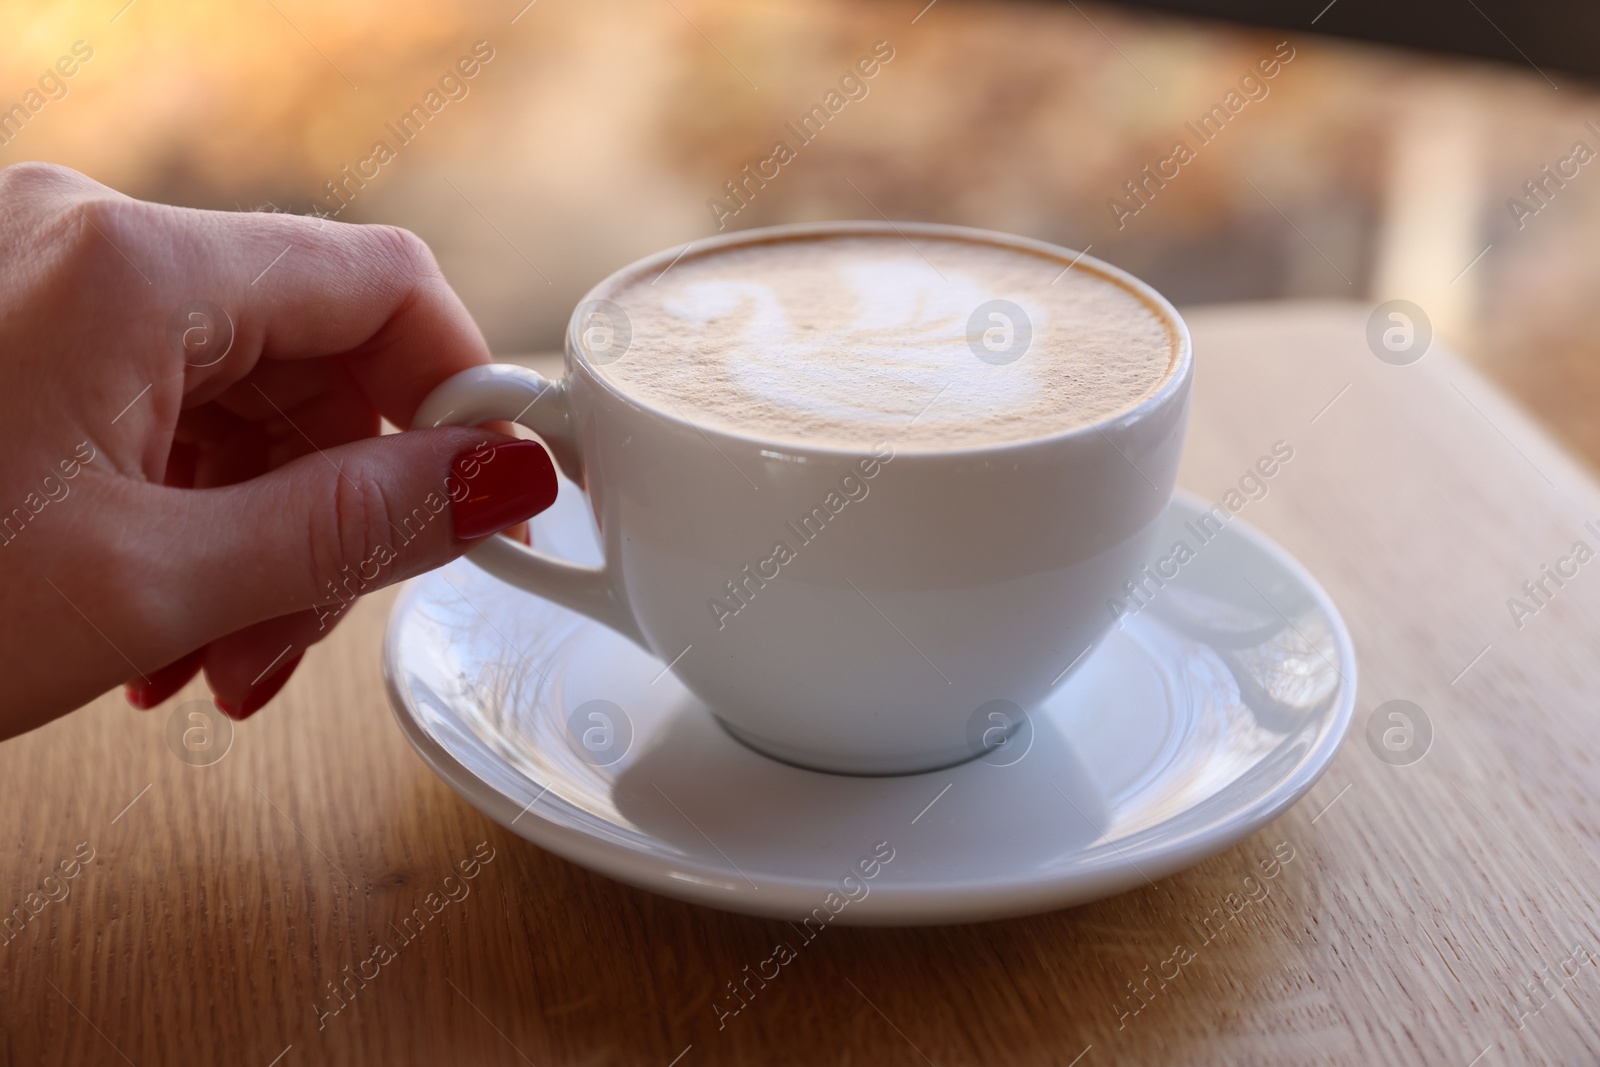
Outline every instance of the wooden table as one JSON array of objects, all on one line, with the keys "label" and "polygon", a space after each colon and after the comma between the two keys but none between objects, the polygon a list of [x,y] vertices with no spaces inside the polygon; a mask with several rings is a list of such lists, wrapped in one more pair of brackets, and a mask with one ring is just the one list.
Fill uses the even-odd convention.
[{"label": "wooden table", "polygon": [[[709,911],[621,886],[547,854],[486,820],[429,773],[393,726],[380,677],[378,642],[391,596],[370,597],[308,661],[274,706],[239,728],[227,757],[205,768],[180,763],[164,739],[168,718],[198,687],[153,713],[133,713],[116,694],[0,749],[0,909],[46,902],[20,929],[0,934],[0,1062],[22,1064],[646,1064],[860,1063],[865,1064],[1567,1064],[1600,1062],[1599,774],[1600,562],[1588,562],[1533,613],[1514,619],[1506,601],[1582,540],[1599,549],[1600,490],[1524,417],[1439,346],[1411,367],[1382,364],[1364,344],[1367,306],[1300,305],[1202,310],[1191,315],[1200,367],[1182,484],[1216,499],[1280,438],[1295,455],[1245,515],[1297,554],[1331,591],[1354,633],[1362,672],[1355,727],[1332,768],[1301,805],[1241,845],[1159,885],[1071,911],[979,926],[835,931],[719,1031],[711,1000],[785,934],[782,924]],[[476,877],[332,1016],[329,991],[477,849]],[[1276,846],[1294,852],[1268,893],[1165,984],[1144,981],[1195,936],[1191,924],[1223,902]],[[1393,698],[1416,702],[1432,724],[1431,749],[1409,766],[1380,761],[1364,732],[1374,707]]]}]

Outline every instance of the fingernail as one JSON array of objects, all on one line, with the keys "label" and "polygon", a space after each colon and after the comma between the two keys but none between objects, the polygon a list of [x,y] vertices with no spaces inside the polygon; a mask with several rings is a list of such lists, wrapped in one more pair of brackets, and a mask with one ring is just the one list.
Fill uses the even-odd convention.
[{"label": "fingernail", "polygon": [[204,648],[195,651],[151,673],[137,682],[131,682],[125,685],[124,694],[128,702],[137,709],[146,710],[156,707],[180,690],[198,673],[202,665]]},{"label": "fingernail", "polygon": [[525,520],[549,507],[557,496],[557,482],[553,464],[543,446],[535,441],[514,441],[463,452],[452,461],[452,475],[467,486],[466,496],[452,504],[453,527],[456,540],[467,541],[490,535]]},{"label": "fingernail", "polygon": [[218,697],[213,700],[217,708],[233,719],[240,720],[248,718],[267,704],[284,687],[304,655],[303,651],[296,654],[252,686],[237,705]]}]

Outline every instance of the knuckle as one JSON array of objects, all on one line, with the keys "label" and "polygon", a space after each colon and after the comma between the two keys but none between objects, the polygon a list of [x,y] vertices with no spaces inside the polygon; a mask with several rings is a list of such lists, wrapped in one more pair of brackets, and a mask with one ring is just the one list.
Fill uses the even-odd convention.
[{"label": "knuckle", "polygon": [[87,232],[83,234],[85,242],[98,237],[106,239],[95,244],[97,248],[106,244],[123,245],[141,235],[149,224],[151,215],[158,209],[147,203],[113,195],[86,195],[72,205],[71,214],[76,216]]},{"label": "knuckle", "polygon": [[331,586],[336,595],[355,595],[373,580],[368,575],[381,560],[385,546],[392,552],[392,508],[385,488],[376,480],[356,471],[328,475],[333,480],[329,491],[333,506],[322,523],[313,525],[311,555],[316,592],[320,597],[328,594]]},{"label": "knuckle", "polygon": [[81,234],[93,232],[86,223],[87,205],[100,198],[113,198],[115,194],[75,171],[54,164],[26,161],[0,169],[0,210],[6,234],[47,252],[58,252],[82,243]]},{"label": "knuckle", "polygon": [[0,195],[6,202],[52,195],[52,192],[62,194],[94,184],[77,172],[56,164],[32,161],[14,163],[0,170]]},{"label": "knuckle", "polygon": [[[138,262],[148,262],[149,235],[154,228],[153,213],[162,209],[121,195],[68,168],[42,163],[23,163],[0,169],[0,264],[9,270],[12,283],[0,297],[0,308],[80,306],[107,285],[125,285]],[[88,329],[89,317],[77,321]],[[26,262],[25,270],[13,269],[20,262]]]},{"label": "knuckle", "polygon": [[438,274],[439,270],[431,249],[423,240],[410,230],[400,227],[388,225],[377,225],[367,228],[371,240],[376,244],[378,253],[402,277],[410,281]]},{"label": "knuckle", "polygon": [[106,267],[119,272],[129,270],[129,262],[140,259],[154,206],[130,199],[118,197],[103,190],[93,190],[62,202],[45,225],[44,244],[57,250],[60,265],[77,277],[94,277],[95,268]]}]

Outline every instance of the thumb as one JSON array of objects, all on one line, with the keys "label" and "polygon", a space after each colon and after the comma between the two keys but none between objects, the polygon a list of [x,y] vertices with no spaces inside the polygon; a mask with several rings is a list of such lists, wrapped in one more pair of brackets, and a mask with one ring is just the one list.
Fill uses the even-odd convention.
[{"label": "thumb", "polygon": [[466,551],[478,540],[541,512],[553,502],[558,491],[554,467],[543,445],[475,428],[452,427],[411,431],[371,438],[303,456],[266,474],[235,485],[203,490],[162,490],[179,496],[177,543],[186,545],[185,553],[170,562],[162,599],[182,608],[171,624],[185,632],[168,636],[187,649],[261,621],[309,609],[337,613],[354,598],[439,566]]}]

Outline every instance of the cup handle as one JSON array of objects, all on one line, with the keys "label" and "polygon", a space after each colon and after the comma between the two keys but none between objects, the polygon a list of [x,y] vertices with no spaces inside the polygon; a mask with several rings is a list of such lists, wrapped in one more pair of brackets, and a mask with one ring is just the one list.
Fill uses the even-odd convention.
[{"label": "cup handle", "polygon": [[[553,381],[531,370],[509,364],[492,364],[463,370],[440,384],[423,402],[413,419],[412,429],[451,425],[474,425],[496,419],[516,422],[537,434],[566,475],[580,485],[584,485],[582,454],[573,430],[565,381]],[[582,566],[544,554],[500,536],[490,536],[467,554],[470,560],[499,579],[588,616],[646,647],[615,571],[609,560],[598,568]]]}]

